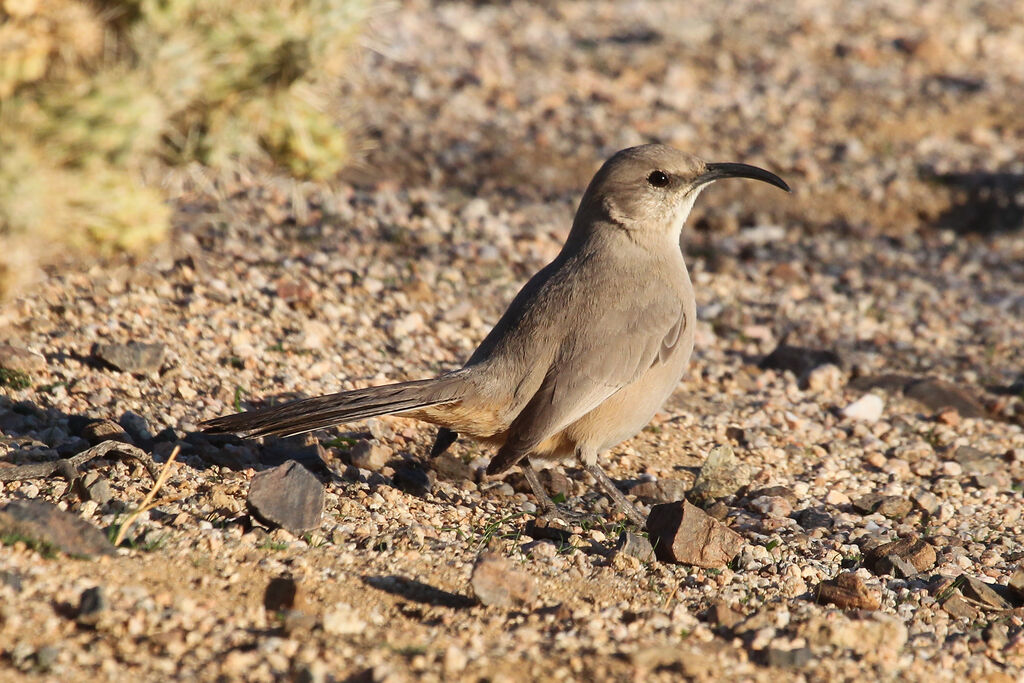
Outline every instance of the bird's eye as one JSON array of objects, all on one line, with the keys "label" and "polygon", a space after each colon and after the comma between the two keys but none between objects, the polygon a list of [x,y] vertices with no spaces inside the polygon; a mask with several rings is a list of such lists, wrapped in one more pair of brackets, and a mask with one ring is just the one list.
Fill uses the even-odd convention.
[{"label": "bird's eye", "polygon": [[661,188],[666,187],[669,183],[669,178],[667,174],[659,170],[655,170],[649,175],[647,179],[650,185],[656,187]]}]

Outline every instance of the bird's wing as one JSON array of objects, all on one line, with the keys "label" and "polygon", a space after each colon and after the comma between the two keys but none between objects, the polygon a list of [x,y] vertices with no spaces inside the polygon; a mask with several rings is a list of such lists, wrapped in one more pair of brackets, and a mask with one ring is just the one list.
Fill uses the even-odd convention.
[{"label": "bird's wing", "polygon": [[668,297],[656,297],[645,305],[623,296],[616,305],[597,310],[581,333],[566,337],[538,390],[510,426],[508,438],[487,469],[492,474],[502,472],[518,462],[542,442],[590,412],[618,391],[634,382],[653,365],[665,362],[682,337],[687,322],[681,303]]}]

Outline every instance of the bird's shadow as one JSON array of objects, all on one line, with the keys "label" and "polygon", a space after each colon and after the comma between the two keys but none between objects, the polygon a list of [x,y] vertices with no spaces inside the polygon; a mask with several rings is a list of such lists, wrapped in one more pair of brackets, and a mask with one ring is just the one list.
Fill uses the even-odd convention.
[{"label": "bird's shadow", "polygon": [[1024,230],[1024,174],[1007,172],[974,171],[958,173],[935,173],[925,170],[922,175],[933,182],[948,187],[952,195],[952,204],[936,218],[937,227],[947,228],[961,234],[988,234]]},{"label": "bird's shadow", "polygon": [[363,582],[369,586],[396,596],[415,602],[427,605],[463,609],[471,607],[477,604],[475,600],[467,596],[447,591],[413,579],[396,575],[367,576],[362,577]]}]

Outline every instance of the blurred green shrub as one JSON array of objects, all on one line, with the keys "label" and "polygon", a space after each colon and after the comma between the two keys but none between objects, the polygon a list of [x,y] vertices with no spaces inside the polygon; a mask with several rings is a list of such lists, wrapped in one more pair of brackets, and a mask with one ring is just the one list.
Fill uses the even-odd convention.
[{"label": "blurred green shrub", "polygon": [[197,162],[218,168],[236,164],[272,164],[302,178],[323,179],[334,176],[349,160],[347,136],[330,110],[329,86],[345,71],[350,48],[370,8],[370,0],[0,0],[0,243],[0,297],[4,297],[46,252],[68,248],[96,251],[140,248],[160,238],[168,224],[169,210],[162,194],[139,180],[143,170]]}]

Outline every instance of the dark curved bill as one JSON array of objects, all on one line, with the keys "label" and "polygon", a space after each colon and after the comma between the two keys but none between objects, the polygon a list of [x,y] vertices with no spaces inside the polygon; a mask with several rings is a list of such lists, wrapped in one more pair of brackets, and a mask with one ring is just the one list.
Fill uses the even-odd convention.
[{"label": "dark curved bill", "polygon": [[791,193],[789,186],[778,176],[768,171],[758,167],[741,163],[708,163],[704,174],[698,177],[698,184],[704,184],[718,179],[735,177],[756,179],[770,184]]}]

